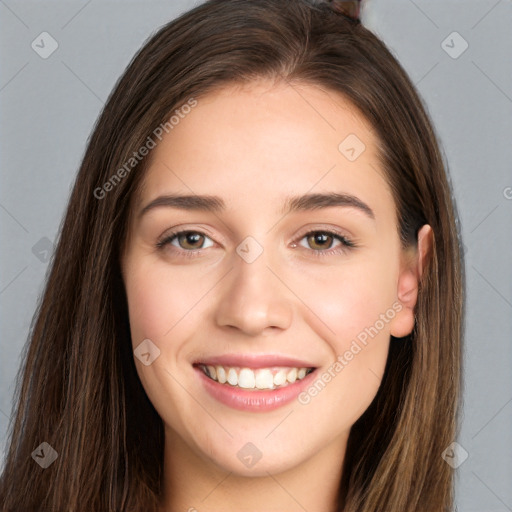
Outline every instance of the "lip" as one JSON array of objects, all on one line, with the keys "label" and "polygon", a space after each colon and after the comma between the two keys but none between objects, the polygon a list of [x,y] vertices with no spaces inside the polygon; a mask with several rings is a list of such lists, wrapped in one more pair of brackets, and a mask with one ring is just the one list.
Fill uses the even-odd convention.
[{"label": "lip", "polygon": [[[273,390],[247,390],[226,384],[222,384],[208,377],[198,366],[193,366],[196,372],[207,393],[215,399],[225,405],[238,410],[250,412],[265,412],[274,410],[283,406],[295,400],[301,392],[311,384],[312,380],[316,378],[316,369],[300,380],[281,388]],[[280,364],[276,366],[288,366]]]},{"label": "lip", "polygon": [[195,361],[193,364],[196,365],[201,364],[214,366],[218,365],[228,367],[244,367],[254,369],[276,367],[316,368],[317,365],[293,357],[275,354],[266,354],[262,355],[252,354],[225,354],[220,356],[215,356]]}]

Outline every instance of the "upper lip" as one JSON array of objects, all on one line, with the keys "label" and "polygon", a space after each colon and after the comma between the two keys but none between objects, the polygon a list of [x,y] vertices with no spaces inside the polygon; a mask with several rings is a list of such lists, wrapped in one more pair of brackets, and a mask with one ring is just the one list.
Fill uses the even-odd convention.
[{"label": "upper lip", "polygon": [[203,359],[197,360],[193,364],[199,364],[215,366],[217,365],[229,367],[243,367],[255,369],[262,368],[272,367],[276,366],[302,368],[315,368],[315,364],[289,356],[276,354],[266,354],[262,355],[250,354],[226,354],[224,355],[207,357]]}]

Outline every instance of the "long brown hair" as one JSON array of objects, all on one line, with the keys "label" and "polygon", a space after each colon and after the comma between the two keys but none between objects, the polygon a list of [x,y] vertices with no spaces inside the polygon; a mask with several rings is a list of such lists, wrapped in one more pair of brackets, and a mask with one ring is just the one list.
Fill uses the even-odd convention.
[{"label": "long brown hair", "polygon": [[[453,470],[440,456],[457,435],[460,404],[464,273],[456,217],[442,155],[426,110],[406,73],[383,43],[352,14],[329,3],[310,0],[211,0],[189,11],[159,30],[138,52],[114,88],[94,128],[70,198],[44,292],[36,312],[18,376],[7,457],[0,483],[1,510],[132,511],[155,511],[161,491],[164,439],[161,419],[146,396],[136,372],[132,350],[125,293],[120,268],[120,255],[126,236],[131,201],[138,190],[148,159],[144,158],[114,182],[112,178],[172,112],[192,98],[200,102],[202,96],[227,84],[248,82],[260,78],[315,85],[344,95],[370,123],[378,136],[381,166],[393,191],[403,247],[416,244],[419,226],[431,224],[434,235],[433,250],[420,284],[414,332],[403,339],[392,339],[385,374],[375,400],[351,429],[340,485],[339,510],[346,512],[444,512],[453,506]],[[36,464],[30,454],[45,441],[59,454],[54,463],[44,470]]]}]

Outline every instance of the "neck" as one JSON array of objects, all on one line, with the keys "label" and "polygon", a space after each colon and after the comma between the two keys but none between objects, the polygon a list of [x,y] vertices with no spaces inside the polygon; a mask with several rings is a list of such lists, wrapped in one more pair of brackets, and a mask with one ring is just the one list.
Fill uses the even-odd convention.
[{"label": "neck", "polygon": [[166,427],[164,462],[164,494],[160,512],[253,512],[270,511],[303,512],[308,509],[317,512],[333,512],[338,510],[338,495],[344,455],[348,438],[348,432],[341,436],[310,458],[302,461],[300,465],[281,472],[265,471],[266,475],[256,477],[240,475],[221,468],[209,459],[194,451],[173,431]]}]

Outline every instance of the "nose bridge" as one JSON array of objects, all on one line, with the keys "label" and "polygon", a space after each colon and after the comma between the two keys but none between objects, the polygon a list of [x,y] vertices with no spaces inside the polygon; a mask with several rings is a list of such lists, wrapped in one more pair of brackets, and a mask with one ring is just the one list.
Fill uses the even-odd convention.
[{"label": "nose bridge", "polygon": [[222,296],[217,309],[217,322],[219,326],[228,326],[235,327],[248,334],[256,335],[268,327],[288,328],[292,315],[292,306],[289,295],[283,285],[270,269],[272,265],[270,261],[271,250],[266,250],[259,244],[259,250],[252,240],[246,240],[237,247],[237,253],[233,255],[233,269],[229,274]]}]

